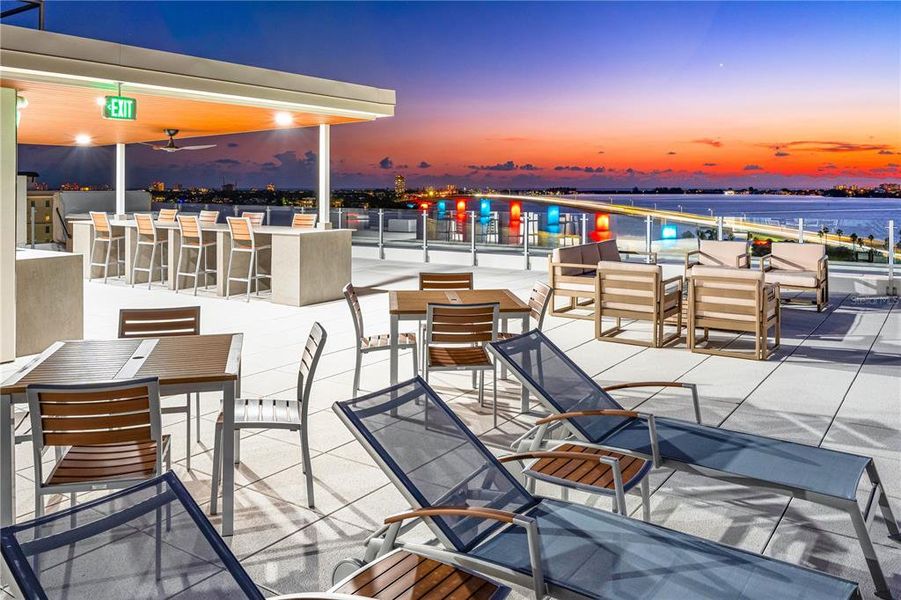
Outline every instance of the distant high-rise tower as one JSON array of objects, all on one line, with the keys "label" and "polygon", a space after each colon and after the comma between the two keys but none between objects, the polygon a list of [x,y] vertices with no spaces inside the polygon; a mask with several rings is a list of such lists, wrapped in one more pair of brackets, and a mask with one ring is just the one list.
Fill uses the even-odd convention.
[{"label": "distant high-rise tower", "polygon": [[274,192],[276,191],[276,187],[274,183],[269,183],[268,185],[267,183],[266,190],[269,192]]},{"label": "distant high-rise tower", "polygon": [[405,177],[399,174],[395,176],[395,192],[397,197],[400,198],[404,197],[406,194],[406,186]]},{"label": "distant high-rise tower", "polygon": [[151,184],[150,188],[152,192],[153,191],[160,192],[165,191],[165,186],[164,182],[160,181],[155,181]]}]

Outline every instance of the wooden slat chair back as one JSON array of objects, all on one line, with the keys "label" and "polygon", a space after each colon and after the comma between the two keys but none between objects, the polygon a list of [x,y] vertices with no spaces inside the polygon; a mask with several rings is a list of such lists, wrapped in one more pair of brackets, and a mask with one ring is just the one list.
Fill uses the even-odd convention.
[{"label": "wooden slat chair back", "polygon": [[292,218],[292,228],[309,229],[315,229],[318,219],[318,215],[311,213],[295,213]]},{"label": "wooden slat chair back", "polygon": [[232,240],[232,244],[236,247],[244,249],[252,249],[255,245],[255,240],[252,223],[249,217],[227,217],[227,222]]},{"label": "wooden slat chair back", "polygon": [[[661,267],[656,265],[610,261],[600,261],[597,266],[595,309],[596,338],[626,343],[658,347],[677,340],[681,334],[683,278],[679,276],[664,280]],[[615,338],[623,331],[620,322],[624,319],[650,321],[653,326],[652,340],[648,342],[640,340]],[[676,332],[667,337],[663,336],[664,321],[674,315],[678,322]],[[602,320],[605,316],[616,318],[616,326],[603,330]]]},{"label": "wooden slat chair back", "polygon": [[427,316],[427,336],[426,341],[429,346],[436,345],[480,345],[496,340],[499,306],[498,302],[485,304],[463,304],[459,305],[437,304],[429,304]]},{"label": "wooden slat chair back", "polygon": [[[35,474],[36,512],[43,515],[43,496],[48,494],[125,487],[135,482],[161,474],[164,453],[168,455],[161,424],[158,378],[145,378],[92,384],[30,385],[27,390],[32,429]],[[45,479],[42,453],[46,447],[64,448],[58,461]]]},{"label": "wooden slat chair back", "polygon": [[158,212],[158,221],[170,223],[175,222],[178,213],[178,209],[160,209]]},{"label": "wooden slat chair back", "polygon": [[536,281],[531,291],[528,304],[530,317],[536,322],[536,328],[540,329],[542,328],[548,305],[551,298],[551,287],[545,283],[540,281]]},{"label": "wooden slat chair back", "polygon": [[361,341],[365,336],[363,318],[358,296],[352,283],[348,283],[343,290],[344,295],[350,309],[351,314],[357,339],[357,346],[359,346]]},{"label": "wooden slat chair back", "polygon": [[264,212],[249,212],[245,211],[247,212],[243,212],[241,216],[246,218],[250,220],[251,225],[254,227],[258,227],[263,225],[265,214]]},{"label": "wooden slat chair back", "polygon": [[195,306],[184,307],[143,309],[121,309],[119,313],[119,321],[118,338],[151,338],[200,334],[200,306]]},{"label": "wooden slat chair back", "polygon": [[[726,269],[715,267],[694,266],[689,280],[688,333],[688,345],[692,351],[744,358],[766,359],[779,347],[780,339],[781,315],[778,284],[767,284],[763,272],[740,269]],[[707,340],[709,329],[755,334],[755,349],[753,354],[736,350],[717,349],[712,347],[700,348],[698,344]],[[770,349],[768,342],[770,329],[774,329],[775,346]],[[704,329],[704,336],[699,340],[696,334],[696,329]]]},{"label": "wooden slat chair back", "polygon": [[473,290],[473,272],[449,273],[441,273],[421,272],[419,275],[419,290],[426,290],[450,291],[459,290]]},{"label": "wooden slat chair back", "polygon": [[182,240],[182,245],[199,245],[201,241],[200,224],[197,215],[183,215],[177,215],[177,219]]},{"label": "wooden slat chair back", "polygon": [[219,211],[211,210],[201,210],[199,214],[199,220],[201,224],[208,225],[215,224],[218,222],[220,214]]},{"label": "wooden slat chair back", "polygon": [[105,212],[95,211],[90,211],[90,215],[94,229],[95,237],[103,239],[109,239],[111,232],[108,216]]},{"label": "wooden slat chair back", "polygon": [[142,241],[152,242],[156,242],[156,229],[153,220],[152,215],[148,213],[135,213],[134,217],[136,225],[137,234]]}]

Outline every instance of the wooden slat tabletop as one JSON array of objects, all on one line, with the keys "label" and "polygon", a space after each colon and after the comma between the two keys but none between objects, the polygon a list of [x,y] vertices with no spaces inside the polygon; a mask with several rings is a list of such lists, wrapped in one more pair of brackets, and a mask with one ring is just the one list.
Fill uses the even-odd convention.
[{"label": "wooden slat tabletop", "polygon": [[386,556],[359,573],[334,592],[355,595],[382,600],[490,600],[499,590],[499,585],[450,565],[403,551],[399,551]]},{"label": "wooden slat tabletop", "polygon": [[[139,376],[154,375],[160,377],[161,386],[194,382],[226,381],[237,378],[237,367],[242,341],[242,334],[218,334],[214,335],[182,336],[157,339],[127,339],[70,341],[56,343],[34,360],[0,384],[0,394],[23,394],[27,386],[34,383],[87,383]],[[141,361],[139,366],[130,363],[134,361]]]},{"label": "wooden slat tabletop", "polygon": [[529,306],[511,291],[504,289],[486,289],[478,290],[434,291],[411,290],[389,291],[389,314],[405,315],[418,315],[427,313],[427,305],[431,303],[460,304],[473,304],[499,302],[499,313],[523,313],[529,311]]}]

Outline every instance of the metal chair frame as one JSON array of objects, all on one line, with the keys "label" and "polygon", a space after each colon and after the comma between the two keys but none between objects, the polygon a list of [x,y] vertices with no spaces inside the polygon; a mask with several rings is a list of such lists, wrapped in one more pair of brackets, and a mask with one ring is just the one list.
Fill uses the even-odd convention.
[{"label": "metal chair frame", "polygon": [[[175,294],[179,291],[179,277],[192,277],[194,282],[193,291],[195,296],[197,295],[199,276],[202,271],[204,278],[204,289],[208,289],[208,276],[212,273],[215,277],[216,269],[209,269],[207,248],[215,246],[216,241],[204,241],[199,219],[197,215],[177,215],[181,240],[180,245],[175,277]],[[185,250],[197,250],[197,255],[194,272],[182,271],[182,259],[185,254]],[[196,236],[189,230],[191,227],[196,231]],[[191,224],[186,227],[186,222]]]},{"label": "metal chair frame", "polygon": [[[158,229],[150,213],[138,213],[134,215],[136,222],[136,245],[132,262],[131,285],[135,287],[135,273],[140,272],[146,272],[148,276],[147,288],[151,290],[154,264],[156,260],[157,247],[161,250],[158,267],[161,282],[166,282],[168,266],[164,256],[165,247],[168,240],[168,236],[160,238]],[[138,266],[138,260],[142,246],[151,248],[149,262],[146,268]],[[142,223],[144,219],[150,228],[150,232],[142,231]],[[150,239],[145,239],[148,234]]]},{"label": "metal chair frame", "polygon": [[[94,233],[91,245],[90,265],[89,274],[89,281],[93,279],[93,267],[103,267],[103,282],[107,283],[112,243],[116,242],[117,252],[116,259],[117,277],[121,277],[125,272],[125,261],[123,255],[123,249],[121,243],[124,239],[124,235],[113,236],[107,213],[96,211],[90,211],[90,215],[92,222]],[[94,263],[95,248],[98,242],[106,244],[105,259],[103,263]]]},{"label": "metal chair frame", "polygon": [[[308,507],[314,508],[313,477],[309,446],[308,415],[311,392],[317,366],[327,340],[327,333],[318,322],[314,322],[307,340],[298,371],[297,388],[297,396],[295,400],[261,399],[237,399],[235,413],[235,464],[240,463],[240,429],[281,429],[299,432],[303,464],[303,472],[305,476]],[[223,431],[222,412],[216,422],[210,505],[211,515],[218,511],[218,498],[222,458],[221,452]],[[276,418],[281,411],[285,418],[280,419]]]},{"label": "metal chair frame", "polygon": [[[230,298],[230,281],[238,281],[246,284],[246,302],[250,300],[251,287],[255,285],[257,297],[259,294],[259,279],[271,279],[271,274],[259,273],[259,252],[271,248],[271,245],[257,245],[253,227],[253,220],[249,217],[243,216],[241,217],[227,217],[231,238],[231,245],[229,255],[229,261],[226,284],[226,299]],[[235,252],[249,254],[247,278],[234,277],[231,274]],[[244,240],[239,239],[244,235],[238,232],[236,228],[240,227],[237,223],[245,223],[248,239]],[[249,242],[249,246],[241,245],[244,241]]]}]

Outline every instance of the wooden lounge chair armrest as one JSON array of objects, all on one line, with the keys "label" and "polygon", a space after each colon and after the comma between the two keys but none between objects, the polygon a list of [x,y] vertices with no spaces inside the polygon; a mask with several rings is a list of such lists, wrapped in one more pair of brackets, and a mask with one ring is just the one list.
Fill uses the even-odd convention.
[{"label": "wooden lounge chair armrest", "polygon": [[686,258],[687,258],[696,254],[702,254],[701,250],[697,249],[696,250],[692,250],[687,252],[686,254]]},{"label": "wooden lounge chair armrest", "polygon": [[605,392],[609,392],[617,390],[644,387],[659,387],[680,388],[689,389],[692,394],[692,399],[696,422],[702,425],[699,401],[699,397],[696,384],[687,382],[644,381],[640,382],[629,382],[602,387]]},{"label": "wooden lounge chair armrest", "polygon": [[771,270],[770,260],[772,259],[772,254],[765,254],[760,257],[760,267],[761,271],[766,272]]},{"label": "wooden lounge chair armrest", "polygon": [[543,569],[540,552],[539,532],[536,520],[529,516],[507,511],[489,508],[445,507],[419,508],[409,512],[388,517],[384,523],[392,527],[386,534],[384,545],[393,546],[399,526],[404,520],[435,516],[450,516],[473,517],[488,519],[521,527],[526,530],[532,577],[533,590],[536,598],[544,598],[547,592],[544,581]]},{"label": "wooden lounge chair armrest", "polygon": [[821,281],[825,279],[828,268],[828,256],[824,255],[818,259],[817,264],[817,275],[819,280]]},{"label": "wooden lounge chair armrest", "polygon": [[269,598],[269,600],[367,600],[371,597],[331,592],[306,592],[302,593],[281,595]]},{"label": "wooden lounge chair armrest", "polygon": [[595,454],[553,450],[543,451],[530,451],[517,453],[504,456],[498,459],[502,463],[532,459],[538,459],[545,458],[575,460],[588,461],[597,461],[602,457]]},{"label": "wooden lounge chair armrest", "polygon": [[635,411],[624,410],[620,409],[596,409],[594,410],[588,410],[555,414],[544,417],[536,421],[536,425],[541,425],[556,421],[582,417],[601,416],[613,416],[629,418],[639,418],[639,413]]},{"label": "wooden lounge chair armrest", "polygon": [[487,508],[451,507],[431,507],[415,509],[411,511],[390,516],[385,519],[384,524],[389,525],[402,522],[407,520],[435,516],[448,516],[475,517],[493,520],[509,524],[513,524],[520,515],[509,511]]},{"label": "wooden lounge chair armrest", "polygon": [[633,255],[640,255],[650,257],[650,264],[656,264],[657,260],[657,253],[653,252],[637,250],[618,250],[619,254],[628,256]]},{"label": "wooden lounge chair armrest", "polygon": [[696,255],[700,255],[702,251],[698,250],[692,250],[687,252],[685,256],[685,268],[686,270],[695,265],[700,264],[698,260],[691,260]]},{"label": "wooden lounge chair armrest", "polygon": [[749,253],[745,252],[736,256],[736,268],[743,268],[743,264],[750,268],[750,258]]},{"label": "wooden lounge chair armrest", "polygon": [[589,270],[598,268],[596,264],[567,263],[550,262],[551,266],[554,268],[574,268],[589,269]]},{"label": "wooden lounge chair armrest", "polygon": [[684,277],[681,275],[677,275],[664,280],[661,283],[664,290],[669,286],[676,284],[678,285],[673,286],[680,290],[684,284]]}]

